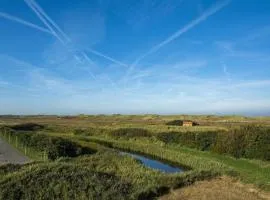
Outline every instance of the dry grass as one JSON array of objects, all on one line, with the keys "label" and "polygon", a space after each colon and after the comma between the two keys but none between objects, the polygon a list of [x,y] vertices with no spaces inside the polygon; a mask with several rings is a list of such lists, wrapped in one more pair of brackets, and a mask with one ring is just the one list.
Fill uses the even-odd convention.
[{"label": "dry grass", "polygon": [[198,182],[191,186],[172,191],[171,193],[160,198],[159,200],[216,200],[270,200],[270,194],[260,191],[249,185],[245,185],[228,177],[222,177],[207,181],[202,181]]}]

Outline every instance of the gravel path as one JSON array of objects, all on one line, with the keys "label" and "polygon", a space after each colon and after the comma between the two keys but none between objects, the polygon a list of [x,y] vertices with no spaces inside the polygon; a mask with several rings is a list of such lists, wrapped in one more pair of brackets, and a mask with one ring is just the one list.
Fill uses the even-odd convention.
[{"label": "gravel path", "polygon": [[13,147],[0,138],[0,165],[5,163],[9,163],[22,164],[30,161],[30,159],[25,156]]}]

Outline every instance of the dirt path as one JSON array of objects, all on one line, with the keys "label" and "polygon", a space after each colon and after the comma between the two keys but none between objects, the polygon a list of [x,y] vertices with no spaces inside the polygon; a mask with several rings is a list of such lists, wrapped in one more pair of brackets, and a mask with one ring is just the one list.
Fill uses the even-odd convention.
[{"label": "dirt path", "polygon": [[0,137],[0,165],[6,163],[13,163],[22,164],[30,161],[30,159],[25,156],[13,147],[7,143],[2,139]]}]

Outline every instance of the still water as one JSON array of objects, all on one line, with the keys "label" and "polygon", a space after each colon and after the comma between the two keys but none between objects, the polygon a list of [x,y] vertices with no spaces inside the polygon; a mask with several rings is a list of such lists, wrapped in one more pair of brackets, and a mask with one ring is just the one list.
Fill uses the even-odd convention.
[{"label": "still water", "polygon": [[141,161],[143,165],[150,168],[159,170],[166,173],[175,173],[184,172],[184,169],[178,168],[179,167],[174,167],[163,162],[148,158],[147,158],[144,156],[136,154],[124,152],[120,152],[121,155],[127,155],[133,157],[133,158],[138,160]]}]

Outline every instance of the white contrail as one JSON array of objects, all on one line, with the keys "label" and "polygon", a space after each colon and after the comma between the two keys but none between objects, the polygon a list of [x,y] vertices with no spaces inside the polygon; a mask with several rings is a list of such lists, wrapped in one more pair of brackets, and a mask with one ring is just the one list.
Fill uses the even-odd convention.
[{"label": "white contrail", "polygon": [[150,50],[135,60],[130,67],[128,71],[129,71],[128,74],[130,74],[133,69],[139,62],[147,56],[157,51],[164,46],[176,39],[180,36],[188,31],[197,25],[206,20],[211,16],[229,4],[231,0],[227,0],[216,3],[214,6],[213,6],[207,10],[201,15],[196,19],[190,22],[189,24],[182,28],[177,31],[166,39],[160,43],[151,48]]},{"label": "white contrail", "polygon": [[70,42],[71,40],[57,24],[51,19],[41,7],[35,0],[28,0],[36,9],[36,10],[44,16],[56,29],[57,30],[58,30],[67,41]]},{"label": "white contrail", "polygon": [[[40,14],[44,16],[59,33],[61,33],[62,37],[66,40],[68,41],[66,42],[71,42],[71,38],[55,23],[53,19],[50,18],[50,17],[35,0],[24,0],[24,1],[29,3],[26,3],[30,6],[31,6],[32,11],[33,9],[36,10],[34,11],[39,13],[39,17],[40,15]],[[126,66],[127,68],[127,65],[108,56],[96,51],[92,49],[88,49],[86,50],[92,53],[102,57],[108,60],[118,64],[122,66]],[[62,40],[60,36],[57,33],[56,37],[60,40]],[[86,54],[85,55],[88,59],[86,60],[91,60]],[[92,63],[94,62],[92,61],[91,61]]]},{"label": "white contrail", "polygon": [[52,34],[50,30],[44,28],[34,24],[30,22],[28,22],[24,20],[14,16],[1,12],[0,13],[0,17],[5,18],[5,19],[13,21],[19,23],[23,25],[25,25],[40,31],[47,33]]},{"label": "white contrail", "polygon": [[30,0],[24,0],[25,2],[29,7],[38,17],[47,27],[58,40],[64,45],[66,45],[66,42],[63,40],[62,39],[55,31],[42,15],[37,10],[31,3],[31,2],[28,1]]},{"label": "white contrail", "polygon": [[[67,45],[68,42],[71,42],[71,40],[59,27],[45,12],[37,3],[32,0],[24,0],[27,5],[33,10],[41,21],[51,30],[53,34],[64,46],[66,48],[73,53],[74,58],[79,62],[81,62],[80,58],[78,58],[74,51],[70,49]],[[78,53],[82,53],[84,58],[88,63],[95,64],[84,52],[80,52]],[[88,71],[93,79],[96,80],[96,78],[93,73],[88,70]],[[58,30],[62,36],[54,30],[54,28]],[[50,22],[52,24],[49,24]],[[38,8],[35,7],[37,6]],[[62,38],[63,35],[63,40]],[[49,23],[48,22],[49,20]]]},{"label": "white contrail", "polygon": [[92,49],[88,48],[85,49],[85,50],[90,52],[94,54],[104,58],[116,64],[126,67],[128,67],[128,65],[119,61],[115,59],[105,55]]}]

